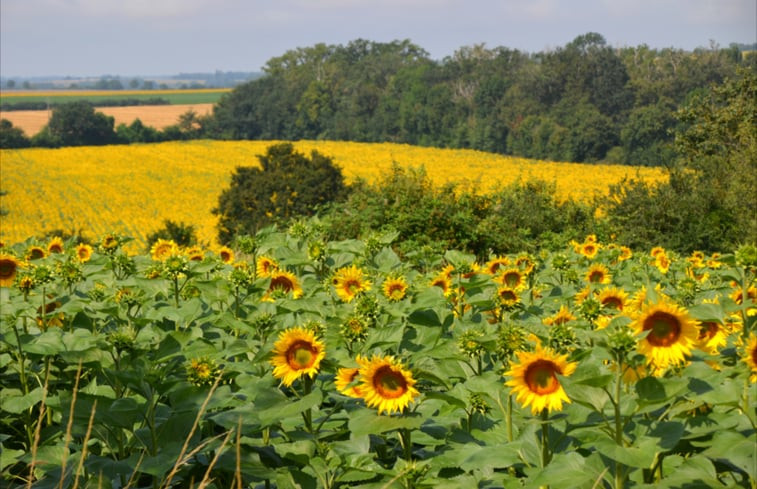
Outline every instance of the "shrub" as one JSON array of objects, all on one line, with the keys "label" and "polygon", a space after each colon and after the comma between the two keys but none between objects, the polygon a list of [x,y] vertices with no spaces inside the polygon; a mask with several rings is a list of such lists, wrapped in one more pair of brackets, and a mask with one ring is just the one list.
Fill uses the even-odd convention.
[{"label": "shrub", "polygon": [[314,215],[320,207],[341,197],[346,189],[341,171],[333,162],[331,158],[312,151],[310,158],[296,151],[291,143],[281,143],[269,147],[264,155],[259,155],[260,167],[237,167],[229,188],[224,190],[219,198],[219,205],[212,212],[219,216],[219,240],[223,243],[229,243],[236,235],[247,234],[251,235],[263,227],[279,220],[286,220],[294,217]]},{"label": "shrub", "polygon": [[149,251],[154,243],[160,239],[173,240],[178,246],[190,246],[197,243],[197,239],[195,227],[181,222],[175,222],[169,219],[164,220],[163,227],[147,236],[147,250]]}]

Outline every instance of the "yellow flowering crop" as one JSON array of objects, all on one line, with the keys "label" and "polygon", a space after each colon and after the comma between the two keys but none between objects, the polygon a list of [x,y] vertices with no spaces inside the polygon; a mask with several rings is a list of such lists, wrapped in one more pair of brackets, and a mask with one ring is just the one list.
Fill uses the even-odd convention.
[{"label": "yellow flowering crop", "polygon": [[[230,177],[237,166],[259,165],[258,159],[274,141],[218,141],[197,140],[181,142],[47,149],[0,150],[2,173],[0,208],[8,213],[2,217],[0,240],[9,243],[22,241],[45,230],[62,229],[68,231],[81,230],[92,239],[110,231],[136,238],[133,250],[144,250],[146,236],[162,227],[164,219],[195,225],[200,241],[215,244],[217,219],[210,211],[218,204],[218,196],[230,183]],[[331,157],[342,170],[348,182],[360,177],[372,182],[391,168],[393,160],[404,166],[424,166],[429,177],[436,184],[455,182],[482,193],[516,181],[537,178],[556,183],[560,197],[591,198],[596,192],[605,193],[609,185],[638,172],[641,178],[658,181],[665,177],[659,169],[622,166],[547,162],[467,150],[425,148],[399,144],[316,141],[294,142],[296,149],[308,155],[314,150]]]}]

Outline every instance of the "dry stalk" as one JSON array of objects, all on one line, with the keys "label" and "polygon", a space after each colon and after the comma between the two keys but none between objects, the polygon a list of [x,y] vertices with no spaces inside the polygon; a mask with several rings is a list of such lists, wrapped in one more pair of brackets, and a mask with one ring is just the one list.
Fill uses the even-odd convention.
[{"label": "dry stalk", "polygon": [[234,430],[229,430],[221,445],[217,450],[215,455],[213,459],[209,465],[198,488],[199,489],[204,489],[212,481],[210,478],[210,474],[214,466],[218,460],[225,447],[229,440]]},{"label": "dry stalk", "polygon": [[95,415],[97,404],[97,400],[95,400],[93,404],[90,416],[88,423],[87,429],[82,445],[82,450],[79,462],[76,470],[73,489],[77,489],[78,487],[80,473],[83,468],[84,461],[87,455],[88,448],[87,450],[88,443],[91,433]]},{"label": "dry stalk", "polygon": [[49,374],[49,362],[46,370],[39,415],[35,428],[34,437],[31,449],[31,459],[29,469],[29,477],[27,481],[27,489],[31,489],[34,478],[34,468],[36,464],[36,457],[40,439],[41,425],[45,416],[46,408],[46,400],[48,388]]},{"label": "dry stalk", "polygon": [[237,489],[243,489],[243,483],[241,473],[241,436],[242,422],[242,418],[240,415],[238,422],[236,437],[235,442],[236,460],[235,473],[235,477],[237,485]]},{"label": "dry stalk", "polygon": [[82,362],[80,359],[76,374],[75,383],[72,394],[72,398],[69,413],[69,419],[67,425],[65,437],[65,442],[63,451],[63,455],[61,463],[61,474],[58,488],[63,489],[65,478],[65,473],[68,455],[68,449],[71,441],[71,437],[74,415],[74,410],[77,398],[78,390],[82,368]]}]

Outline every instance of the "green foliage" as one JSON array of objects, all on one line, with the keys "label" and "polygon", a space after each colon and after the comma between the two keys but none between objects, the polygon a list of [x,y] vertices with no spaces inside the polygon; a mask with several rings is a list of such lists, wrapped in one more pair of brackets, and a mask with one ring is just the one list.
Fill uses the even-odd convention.
[{"label": "green foliage", "polygon": [[45,132],[51,146],[59,146],[102,145],[116,142],[117,138],[114,129],[114,118],[96,111],[91,103],[81,101],[63,104],[53,110]]},{"label": "green foliage", "polygon": [[170,219],[166,219],[163,223],[163,227],[148,235],[147,240],[147,250],[149,251],[154,243],[161,239],[174,241],[178,245],[182,247],[190,246],[197,243],[196,228],[192,225],[186,224],[182,222],[176,222]]},{"label": "green foliage", "polygon": [[743,69],[736,78],[729,79],[694,97],[677,114],[681,125],[676,132],[675,145],[680,158],[677,166],[672,166],[668,182],[655,187],[637,180],[626,181],[614,187],[602,206],[606,208],[611,225],[617,230],[619,238],[633,246],[646,247],[661,245],[682,251],[722,249],[740,244],[757,242],[757,110],[757,74]]},{"label": "green foliage", "polygon": [[120,141],[128,143],[145,143],[158,142],[164,139],[160,131],[150,126],[145,126],[139,118],[138,118],[128,125],[122,123],[117,126],[116,131],[117,137]]},{"label": "green foliage", "polygon": [[0,149],[8,149],[29,147],[31,143],[24,133],[22,129],[13,126],[12,122],[6,119],[0,119]]},{"label": "green foliage", "polygon": [[373,184],[358,182],[344,202],[333,205],[325,217],[330,223],[330,235],[335,238],[355,238],[368,235],[372,232],[396,231],[399,249],[404,253],[415,252],[424,247],[438,250],[449,248],[466,250],[484,258],[490,253],[505,253],[520,249],[533,250],[547,240],[554,244],[563,244],[570,239],[587,233],[593,226],[593,208],[571,201],[559,202],[555,195],[555,186],[539,181],[516,183],[488,195],[480,195],[469,189],[450,184],[440,188],[434,187],[423,168],[404,168],[395,163],[390,171]]},{"label": "green foliage", "polygon": [[230,187],[221,193],[218,206],[212,212],[219,216],[219,240],[223,243],[229,243],[236,235],[253,234],[263,227],[279,220],[285,220],[299,216],[311,216],[322,206],[341,197],[346,189],[341,171],[330,158],[315,151],[308,157],[296,151],[291,143],[281,143],[269,147],[264,155],[259,155],[260,167],[238,167],[232,177]]}]

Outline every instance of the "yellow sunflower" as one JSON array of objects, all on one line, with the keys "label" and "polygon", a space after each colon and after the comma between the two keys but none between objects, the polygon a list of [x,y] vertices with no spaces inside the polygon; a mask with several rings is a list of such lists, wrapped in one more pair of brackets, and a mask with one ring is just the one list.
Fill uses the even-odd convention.
[{"label": "yellow sunflower", "polygon": [[296,276],[288,271],[282,270],[278,270],[272,274],[268,290],[262,300],[272,300],[271,296],[278,293],[283,294],[287,294],[291,293],[293,298],[297,299],[302,296],[303,290]]},{"label": "yellow sunflower", "polygon": [[510,287],[502,286],[497,289],[497,296],[499,300],[500,305],[507,307],[512,307],[516,305],[520,302],[520,297],[516,290]]},{"label": "yellow sunflower", "polygon": [[384,413],[402,412],[420,393],[414,386],[416,382],[411,373],[397,360],[390,356],[379,357],[374,355],[371,360],[364,363],[359,370],[360,379],[359,390],[368,407],[376,407],[379,414]]},{"label": "yellow sunflower", "polygon": [[595,257],[599,250],[599,245],[595,242],[585,242],[579,246],[579,253],[584,256],[591,259]]},{"label": "yellow sunflower", "polygon": [[[747,310],[747,316],[753,316],[757,315],[757,287],[751,285],[747,290],[746,298]],[[743,288],[739,287],[730,294],[731,299],[737,304],[741,306],[744,302],[744,297]],[[734,282],[732,285],[736,285]]]},{"label": "yellow sunflower", "polygon": [[748,366],[750,370],[750,382],[753,383],[757,382],[757,337],[754,333],[750,333],[745,349],[744,354],[744,361]]},{"label": "yellow sunflower", "polygon": [[628,293],[623,290],[616,287],[609,287],[601,290],[598,295],[598,300],[603,308],[612,309],[618,312],[622,312],[626,306],[628,299]]},{"label": "yellow sunflower", "polygon": [[150,251],[152,259],[156,261],[164,261],[170,256],[174,255],[178,253],[179,249],[178,245],[172,240],[168,240],[160,238],[153,244]]},{"label": "yellow sunflower", "polygon": [[503,271],[495,280],[498,283],[516,290],[519,290],[525,287],[526,283],[526,275],[518,268],[510,268]]},{"label": "yellow sunflower", "polygon": [[93,252],[93,247],[85,243],[81,243],[76,246],[75,251],[76,256],[79,261],[83,263],[89,261]]},{"label": "yellow sunflower", "polygon": [[27,250],[25,254],[25,260],[35,260],[45,258],[47,255],[47,251],[42,247],[35,245],[31,245]]},{"label": "yellow sunflower", "polygon": [[716,355],[719,353],[719,349],[726,346],[729,333],[725,326],[715,321],[705,321],[700,323],[699,328],[698,345],[699,349],[711,355]]},{"label": "yellow sunflower", "polygon": [[576,370],[576,363],[567,361],[567,354],[560,355],[547,348],[543,349],[541,345],[537,344],[536,350],[532,352],[516,352],[518,360],[504,376],[512,378],[504,384],[510,386],[516,395],[516,399],[524,408],[530,406],[533,414],[537,414],[546,409],[550,412],[561,410],[563,402],[571,403],[556,375],[569,376]]},{"label": "yellow sunflower", "polygon": [[505,256],[495,256],[486,263],[483,268],[484,273],[494,275],[502,268],[509,266],[511,262],[509,258]]},{"label": "yellow sunflower", "polygon": [[433,287],[437,287],[441,288],[445,297],[448,297],[452,292],[452,281],[449,276],[442,272],[435,276],[432,280],[430,284]]},{"label": "yellow sunflower", "polygon": [[22,267],[22,263],[13,256],[8,254],[0,254],[0,287],[11,287],[13,284],[17,274],[18,269]]},{"label": "yellow sunflower", "polygon": [[618,260],[620,261],[624,261],[630,259],[632,256],[632,252],[630,248],[626,246],[620,246],[620,253],[618,256]]},{"label": "yellow sunflower", "polygon": [[661,254],[665,254],[666,252],[664,248],[659,246],[657,246],[652,248],[650,252],[650,256],[654,258]]},{"label": "yellow sunflower", "polygon": [[332,283],[334,286],[337,294],[344,302],[351,302],[356,296],[362,292],[370,290],[372,283],[365,278],[362,270],[353,264],[351,267],[343,267],[336,271],[332,279]]},{"label": "yellow sunflower", "polygon": [[600,263],[594,263],[585,274],[585,278],[587,282],[601,284],[606,284],[610,283],[611,279],[611,275],[608,268],[604,265]]},{"label": "yellow sunflower", "polygon": [[274,345],[274,356],[270,362],[275,367],[273,373],[274,377],[281,379],[282,384],[288,387],[297,379],[305,374],[313,378],[317,373],[321,362],[325,356],[325,345],[315,335],[311,330],[300,327],[295,327],[283,331]]},{"label": "yellow sunflower", "polygon": [[548,326],[561,325],[576,319],[576,318],[565,305],[561,305],[559,310],[552,316],[543,319],[543,323]]},{"label": "yellow sunflower", "polygon": [[185,256],[191,261],[202,261],[204,258],[204,252],[202,247],[195,245],[185,249],[184,252]]},{"label": "yellow sunflower", "polygon": [[408,287],[407,283],[403,277],[389,277],[383,282],[382,290],[385,296],[391,301],[397,301],[401,300],[405,297]]},{"label": "yellow sunflower", "polygon": [[360,368],[365,364],[364,360],[359,354],[356,359],[359,367],[351,368],[339,368],[335,378],[335,386],[339,392],[349,397],[358,398],[362,398],[363,395],[358,382]]},{"label": "yellow sunflower", "polygon": [[670,258],[664,253],[659,253],[655,258],[655,265],[661,273],[666,274],[669,270],[671,263]]},{"label": "yellow sunflower", "polygon": [[278,270],[278,265],[274,259],[264,255],[262,255],[257,258],[256,263],[256,273],[258,277],[267,277],[271,276],[274,271]]},{"label": "yellow sunflower", "polygon": [[234,261],[234,251],[227,246],[223,246],[218,250],[218,255],[223,263],[229,264]]},{"label": "yellow sunflower", "polygon": [[535,266],[533,259],[529,255],[525,254],[520,254],[515,260],[515,265],[523,269],[525,274],[530,274],[533,270]]},{"label": "yellow sunflower", "polygon": [[50,254],[58,254],[63,253],[64,249],[64,245],[63,241],[61,237],[55,236],[50,241],[48,244],[47,249]]},{"label": "yellow sunflower", "polygon": [[698,322],[690,317],[685,309],[666,300],[662,300],[658,302],[645,304],[638,318],[630,325],[637,335],[644,335],[638,343],[638,351],[646,356],[648,364],[658,373],[669,366],[682,364],[691,353],[691,349],[696,343],[699,335]]}]

